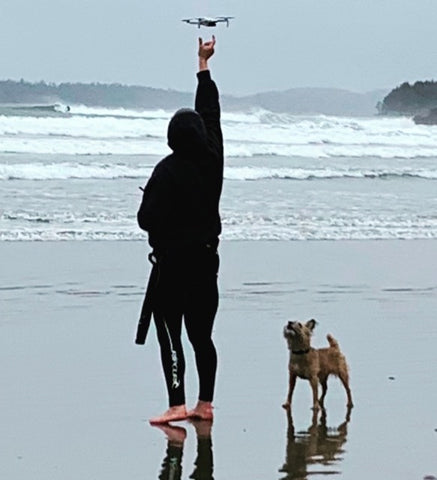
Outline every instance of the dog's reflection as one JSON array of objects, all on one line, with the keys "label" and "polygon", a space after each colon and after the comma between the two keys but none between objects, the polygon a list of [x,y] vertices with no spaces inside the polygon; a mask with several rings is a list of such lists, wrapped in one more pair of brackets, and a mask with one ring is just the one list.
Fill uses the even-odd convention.
[{"label": "dog's reflection", "polygon": [[347,426],[350,420],[351,414],[351,407],[347,410],[345,421],[335,428],[331,428],[327,426],[327,420],[326,411],[323,407],[321,411],[320,421],[318,421],[318,413],[314,411],[311,425],[306,431],[296,432],[294,427],[293,420],[290,410],[287,410],[288,429],[287,430],[287,439],[286,460],[283,466],[279,471],[286,473],[286,476],[281,478],[288,480],[295,479],[304,480],[315,473],[330,475],[340,473],[338,469],[339,464],[343,458],[344,451],[344,445],[347,440]]},{"label": "dog's reflection", "polygon": [[[166,424],[164,425],[156,425],[156,427],[163,431],[167,438],[167,445],[166,454],[164,458],[159,476],[159,480],[180,480],[182,477],[182,463],[184,444],[187,434],[186,429],[182,427]],[[213,458],[211,432],[212,424],[211,422],[199,420],[189,422],[193,425],[195,430],[197,439],[197,456],[194,465],[194,470],[189,478],[196,480],[213,480]]]}]

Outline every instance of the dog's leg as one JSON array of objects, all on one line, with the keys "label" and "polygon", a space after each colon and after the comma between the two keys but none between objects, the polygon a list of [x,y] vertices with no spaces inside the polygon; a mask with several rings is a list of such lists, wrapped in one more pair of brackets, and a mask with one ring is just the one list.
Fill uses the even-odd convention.
[{"label": "dog's leg", "polygon": [[324,405],[324,401],[327,391],[328,388],[327,383],[327,377],[325,377],[320,379],[319,380],[322,388],[322,394],[319,401],[321,407],[325,406]]},{"label": "dog's leg", "polygon": [[297,377],[295,373],[290,369],[289,370],[289,387],[286,402],[281,406],[286,409],[290,409],[291,405],[292,397],[296,382]]},{"label": "dog's leg", "polygon": [[312,390],[313,396],[313,410],[315,410],[315,411],[319,409],[318,392],[318,382],[319,384],[318,377],[316,376],[310,378],[310,382]]},{"label": "dog's leg", "polygon": [[349,376],[347,372],[339,372],[339,377],[346,391],[348,400],[347,405],[348,408],[352,408],[353,406],[352,396],[351,391],[349,385]]}]

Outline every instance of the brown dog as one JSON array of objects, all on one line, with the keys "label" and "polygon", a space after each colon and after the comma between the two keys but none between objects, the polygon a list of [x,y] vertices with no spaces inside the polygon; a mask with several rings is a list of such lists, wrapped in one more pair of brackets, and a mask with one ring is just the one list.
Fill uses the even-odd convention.
[{"label": "brown dog", "polygon": [[[328,376],[332,374],[339,377],[347,393],[347,405],[349,408],[353,407],[351,391],[349,385],[349,379],[348,368],[345,357],[340,350],[338,343],[329,333],[327,337],[329,344],[328,348],[315,349],[311,347],[311,338],[316,322],[313,318],[304,324],[297,322],[289,322],[284,328],[284,337],[286,338],[290,352],[289,371],[289,388],[286,402],[282,406],[287,409],[290,408],[297,377],[303,378],[309,380],[313,394],[313,409],[317,410],[323,405],[327,390],[327,382]],[[319,402],[318,395],[318,387],[319,381],[322,387],[322,394]]]}]

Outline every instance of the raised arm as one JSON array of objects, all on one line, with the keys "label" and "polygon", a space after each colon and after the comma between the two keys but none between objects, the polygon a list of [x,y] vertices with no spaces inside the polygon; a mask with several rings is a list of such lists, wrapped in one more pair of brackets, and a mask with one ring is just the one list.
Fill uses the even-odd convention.
[{"label": "raised arm", "polygon": [[220,122],[220,112],[219,95],[217,87],[215,83],[211,78],[208,62],[214,51],[216,41],[213,35],[212,40],[207,42],[203,42],[202,38],[199,38],[198,61],[199,62],[198,83],[195,101],[195,109],[202,117],[207,130],[208,139],[208,143],[213,152],[223,161],[223,140]]}]

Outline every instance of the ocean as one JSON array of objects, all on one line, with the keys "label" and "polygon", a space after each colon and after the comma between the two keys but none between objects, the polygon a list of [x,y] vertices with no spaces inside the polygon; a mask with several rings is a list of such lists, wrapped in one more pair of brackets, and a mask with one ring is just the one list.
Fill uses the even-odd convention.
[{"label": "ocean", "polygon": [[[225,178],[221,207],[223,226],[222,238],[229,240],[331,240],[424,239],[437,238],[437,127],[415,125],[412,119],[387,117],[336,117],[320,115],[300,116],[258,110],[250,113],[222,113],[222,124],[225,141]],[[144,185],[157,162],[170,151],[166,144],[167,124],[173,112],[96,108],[72,105],[69,113],[63,108],[34,108],[0,107],[0,241],[139,240],[148,238],[136,225],[136,214],[142,194],[139,188]]]},{"label": "ocean", "polygon": [[[225,178],[221,207],[224,239],[220,246],[220,305],[213,331],[219,362],[212,433],[195,423],[182,422],[172,428],[185,435],[177,457],[169,457],[175,446],[166,440],[166,430],[149,427],[147,419],[165,410],[166,398],[154,325],[143,349],[133,344],[148,274],[146,234],[137,227],[136,216],[144,185],[158,160],[168,153],[166,127],[172,112],[93,109],[72,105],[69,113],[65,109],[0,107],[0,338],[1,420],[0,477],[10,480],[83,479],[158,479],[175,473],[178,478],[254,479],[331,478],[362,480],[436,478],[437,419],[436,410],[437,321],[436,241],[437,235],[437,127],[416,126],[409,118],[357,118],[279,115],[263,111],[223,114],[226,155]],[[287,321],[312,319],[318,322],[313,339],[314,347],[327,347],[326,334],[331,333],[339,342],[351,369],[351,384],[355,407],[350,413],[340,381],[330,380],[325,411],[314,416],[309,382],[298,380],[290,414],[281,408],[287,392],[289,354],[282,332]],[[194,358],[185,332],[187,406],[197,401],[198,382]]]}]

